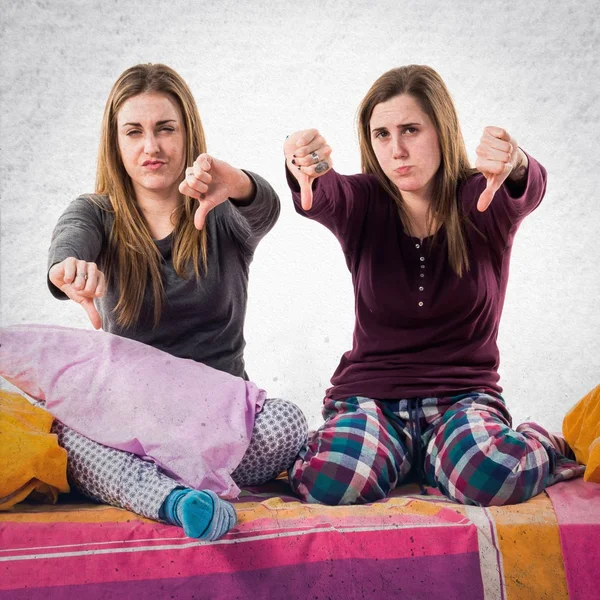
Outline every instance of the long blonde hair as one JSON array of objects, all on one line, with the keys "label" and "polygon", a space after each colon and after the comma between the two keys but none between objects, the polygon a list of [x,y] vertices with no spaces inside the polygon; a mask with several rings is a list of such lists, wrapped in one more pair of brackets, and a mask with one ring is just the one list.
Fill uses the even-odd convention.
[{"label": "long blonde hair", "polygon": [[[96,193],[108,196],[114,216],[114,224],[110,235],[107,255],[104,267],[107,280],[113,284],[118,283],[119,297],[115,310],[117,323],[123,327],[134,326],[137,322],[149,279],[152,288],[154,315],[154,326],[158,325],[164,300],[164,288],[161,273],[162,258],[138,205],[132,182],[123,165],[117,139],[117,115],[124,102],[134,96],[147,92],[163,93],[169,96],[181,110],[185,135],[185,166],[191,166],[197,156],[206,151],[204,132],[196,104],[188,85],[174,70],[164,64],[139,64],[128,69],[119,76],[109,95],[103,117],[96,177]],[[199,257],[205,272],[207,261],[207,243],[205,230],[196,231],[193,221],[197,200],[186,196],[181,209],[174,213],[172,252],[174,269],[179,276],[185,278],[189,276],[189,264],[192,263],[196,279],[200,277]]]},{"label": "long blonde hair", "polygon": [[435,222],[445,225],[447,234],[449,262],[456,274],[460,276],[470,268],[461,212],[457,200],[457,185],[475,172],[470,165],[454,104],[445,84],[437,72],[428,66],[409,65],[389,70],[380,76],[370,88],[360,105],[357,116],[362,171],[375,176],[388,194],[395,199],[404,227],[410,231],[410,221],[400,192],[384,173],[376,157],[371,141],[370,120],[375,106],[401,94],[407,94],[413,97],[432,121],[437,131],[442,159],[434,181],[432,197],[427,219],[428,228]]}]

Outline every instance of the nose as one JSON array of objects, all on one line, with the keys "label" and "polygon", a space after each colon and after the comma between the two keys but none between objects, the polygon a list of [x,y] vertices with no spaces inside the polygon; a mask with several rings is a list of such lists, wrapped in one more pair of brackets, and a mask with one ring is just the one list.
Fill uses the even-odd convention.
[{"label": "nose", "polygon": [[408,156],[408,152],[407,147],[402,138],[401,135],[398,134],[393,136],[392,145],[393,159],[403,159]]},{"label": "nose", "polygon": [[157,139],[153,132],[148,132],[144,140],[144,150],[145,154],[150,155],[154,155],[159,153],[160,149]]}]

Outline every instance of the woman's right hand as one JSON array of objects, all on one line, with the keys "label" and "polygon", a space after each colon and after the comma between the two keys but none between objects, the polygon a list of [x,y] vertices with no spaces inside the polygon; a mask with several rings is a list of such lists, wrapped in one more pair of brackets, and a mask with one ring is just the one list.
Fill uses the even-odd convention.
[{"label": "woman's right hand", "polygon": [[94,262],[88,262],[70,257],[52,266],[49,272],[49,278],[51,282],[72,300],[80,304],[86,311],[91,322],[95,329],[100,329],[102,325],[101,318],[94,304],[93,299],[103,296],[105,291],[105,277]]},{"label": "woman's right hand", "polygon": [[332,150],[316,129],[308,129],[296,132],[286,138],[284,145],[284,152],[288,168],[298,181],[301,192],[301,205],[304,210],[311,210],[313,197],[312,182],[325,173],[332,167],[331,154]]}]

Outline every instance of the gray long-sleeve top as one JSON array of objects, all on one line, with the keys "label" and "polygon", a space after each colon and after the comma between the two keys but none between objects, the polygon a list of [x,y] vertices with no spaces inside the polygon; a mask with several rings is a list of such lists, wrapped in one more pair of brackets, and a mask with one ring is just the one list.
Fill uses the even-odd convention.
[{"label": "gray long-sleeve top", "polygon": [[[280,210],[279,198],[271,186],[260,176],[247,172],[255,184],[256,193],[253,200],[243,205],[226,201],[211,211],[206,221],[207,236],[208,268],[197,283],[194,273],[187,279],[180,278],[174,270],[171,249],[172,235],[155,242],[164,260],[162,268],[165,297],[162,314],[158,325],[154,327],[152,296],[148,286],[137,324],[129,329],[118,326],[113,311],[120,295],[116,285],[109,285],[105,295],[96,301],[102,320],[104,330],[148,344],[179,357],[192,359],[233,375],[246,378],[244,359],[245,342],[243,332],[246,311],[249,266],[258,243],[277,221]],[[112,212],[103,209],[88,196],[81,196],[72,202],[59,219],[53,233],[49,254],[48,268],[70,256],[96,264],[103,271],[110,233],[114,220]],[[62,299],[68,298],[48,280],[49,289],[55,297]],[[108,198],[96,195],[95,199],[109,206]]]}]

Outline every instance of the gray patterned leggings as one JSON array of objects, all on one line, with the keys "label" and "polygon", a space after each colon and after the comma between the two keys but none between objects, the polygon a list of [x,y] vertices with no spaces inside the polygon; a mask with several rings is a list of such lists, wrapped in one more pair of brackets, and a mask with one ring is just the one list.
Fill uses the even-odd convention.
[{"label": "gray patterned leggings", "polygon": [[[59,445],[66,449],[68,457],[67,474],[71,485],[87,496],[97,501],[130,510],[148,518],[159,520],[159,511],[169,493],[182,485],[165,474],[153,463],[144,460],[135,455],[102,445],[83,436],[55,420],[51,431],[58,436]],[[307,438],[307,424],[304,414],[295,404],[281,399],[271,399],[265,401],[261,412],[257,414],[250,444],[242,460],[231,475],[237,486],[258,485],[271,479],[290,467]]]}]

